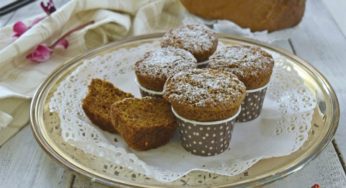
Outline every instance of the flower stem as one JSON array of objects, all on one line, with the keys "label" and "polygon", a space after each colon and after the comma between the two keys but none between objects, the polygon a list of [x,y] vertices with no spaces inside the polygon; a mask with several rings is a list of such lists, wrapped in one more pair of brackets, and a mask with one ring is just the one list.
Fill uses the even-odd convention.
[{"label": "flower stem", "polygon": [[63,35],[50,46],[51,49],[55,48],[55,47],[59,42],[61,40],[67,37],[74,32],[84,28],[85,27],[94,23],[95,23],[95,21],[91,21],[74,28]]}]

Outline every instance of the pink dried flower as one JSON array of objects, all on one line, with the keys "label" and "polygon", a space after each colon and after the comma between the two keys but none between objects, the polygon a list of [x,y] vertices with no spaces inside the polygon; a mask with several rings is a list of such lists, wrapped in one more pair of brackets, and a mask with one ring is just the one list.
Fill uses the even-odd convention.
[{"label": "pink dried flower", "polygon": [[320,185],[319,184],[315,184],[310,188],[320,188]]},{"label": "pink dried flower", "polygon": [[[16,22],[13,26],[13,30],[14,34],[13,36],[17,38],[19,37],[28,30],[43,19],[46,17],[37,17],[39,18],[35,18],[31,24],[29,25],[28,26],[21,21]],[[46,4],[43,2],[40,3],[40,5],[44,11],[48,16],[54,12],[56,11],[56,9],[53,0],[49,0]]]},{"label": "pink dried flower", "polygon": [[16,22],[13,26],[13,30],[14,34],[13,36],[15,37],[18,37],[22,35],[22,34],[28,30],[28,27],[21,21]]},{"label": "pink dried flower", "polygon": [[49,0],[46,4],[43,2],[40,3],[40,5],[46,14],[49,15],[56,11],[56,10],[53,0]]},{"label": "pink dried flower", "polygon": [[25,57],[33,62],[39,63],[47,61],[51,56],[55,48],[61,47],[65,49],[66,49],[69,47],[69,43],[67,39],[65,38],[67,37],[74,32],[83,28],[89,25],[94,23],[94,21],[91,21],[87,23],[79,26],[73,29],[66,33],[62,36],[55,42],[51,45],[49,46],[46,44],[40,44],[34,49],[35,50]]},{"label": "pink dried flower", "polygon": [[25,57],[28,59],[34,62],[38,62],[36,63],[47,61],[50,57],[53,51],[50,47],[45,44],[39,44],[32,53],[29,54]]},{"label": "pink dried flower", "polygon": [[64,39],[59,40],[56,45],[56,48],[60,48],[67,49],[69,45],[69,44],[68,40],[63,38]]},{"label": "pink dried flower", "polygon": [[35,18],[32,22],[31,25],[27,26],[26,24],[21,21],[16,22],[13,26],[14,37],[17,38],[19,37],[32,27],[43,19],[45,18],[43,17],[37,17],[39,18]]}]

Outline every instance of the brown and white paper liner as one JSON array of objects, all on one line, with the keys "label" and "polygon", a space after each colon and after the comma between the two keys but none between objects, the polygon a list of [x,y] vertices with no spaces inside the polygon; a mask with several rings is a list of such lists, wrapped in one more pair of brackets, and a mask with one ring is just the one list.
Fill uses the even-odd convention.
[{"label": "brown and white paper liner", "polygon": [[209,65],[209,60],[205,60],[207,61],[198,62],[197,64],[197,68],[207,68]]},{"label": "brown and white paper liner", "polygon": [[238,117],[236,119],[237,122],[247,122],[255,119],[260,115],[263,105],[267,88],[267,85],[263,87],[258,89],[252,90],[247,90],[246,92],[246,96],[244,100],[241,105],[242,108],[240,113]]},{"label": "brown and white paper liner", "polygon": [[144,88],[143,85],[142,87],[136,78],[135,81],[137,84],[139,88],[141,96],[144,97],[149,96],[153,97],[157,97],[162,98],[163,94],[163,91],[160,92]]},{"label": "brown and white paper liner", "polygon": [[139,88],[141,96],[144,97],[149,96],[154,97],[158,97],[162,98],[162,95],[164,94],[160,94],[154,93],[156,91],[152,92],[148,91],[149,90],[144,90],[141,88]]},{"label": "brown and white paper liner", "polygon": [[219,121],[207,122],[200,122],[186,119],[177,114],[172,107],[172,111],[177,119],[178,126],[178,130],[180,134],[181,140],[182,145],[185,149],[193,154],[203,156],[213,156],[221,153],[225,151],[229,146],[231,138],[234,123],[236,118],[240,112],[240,108],[235,115],[227,119]]}]

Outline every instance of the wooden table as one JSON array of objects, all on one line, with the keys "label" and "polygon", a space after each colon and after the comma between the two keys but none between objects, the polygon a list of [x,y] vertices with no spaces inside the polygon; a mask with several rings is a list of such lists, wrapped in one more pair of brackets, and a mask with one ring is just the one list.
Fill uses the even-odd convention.
[{"label": "wooden table", "polygon": [[[346,129],[344,126],[346,119],[344,108],[346,107],[346,1],[338,0],[308,0],[308,4],[305,16],[303,21],[289,39],[275,42],[277,46],[288,49],[300,57],[308,61],[325,75],[335,89],[338,96],[341,108],[341,117],[339,127],[334,140],[318,157],[301,170],[294,174],[263,187],[273,188],[276,187],[284,188],[301,187],[308,188],[317,183],[324,187],[346,187],[345,163],[343,157],[346,153]],[[105,187],[105,186],[95,183],[83,176],[76,175],[60,166],[48,157],[35,141],[29,126],[26,126],[19,132],[0,147],[0,187],[37,187],[41,188],[52,187]],[[4,26],[41,12],[35,3],[0,18],[0,27]],[[58,7],[64,4],[68,0],[54,0]]]}]

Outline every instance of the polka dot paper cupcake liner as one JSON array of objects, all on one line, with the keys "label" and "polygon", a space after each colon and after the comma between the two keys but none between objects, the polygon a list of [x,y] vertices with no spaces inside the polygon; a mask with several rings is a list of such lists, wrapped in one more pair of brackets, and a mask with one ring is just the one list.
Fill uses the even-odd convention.
[{"label": "polka dot paper cupcake liner", "polygon": [[144,97],[149,96],[154,97],[158,97],[162,98],[162,94],[158,94],[151,92],[146,91],[148,90],[144,90],[140,88],[139,88],[141,96]]},{"label": "polka dot paper cupcake liner", "polygon": [[200,62],[197,63],[197,68],[207,68],[209,64],[209,62],[207,59],[206,61]]},{"label": "polka dot paper cupcake liner", "polygon": [[200,122],[186,119],[177,114],[172,107],[172,111],[175,116],[177,120],[178,126],[178,130],[180,134],[181,143],[184,148],[189,152],[196,155],[203,156],[213,156],[221,153],[228,149],[232,135],[233,128],[236,118],[240,112],[242,108],[239,108],[238,112],[233,116],[227,119],[219,121],[207,122]]},{"label": "polka dot paper cupcake liner", "polygon": [[264,87],[254,90],[247,90],[245,99],[244,100],[241,105],[242,107],[241,111],[239,115],[236,119],[237,122],[247,122],[256,119],[260,114],[261,113],[265,97],[266,92],[267,90],[267,86],[264,86]]},{"label": "polka dot paper cupcake liner", "polygon": [[144,88],[145,87],[141,86],[137,80],[136,78],[135,81],[137,84],[139,88],[140,93],[142,97],[148,97],[146,96],[157,97],[162,98],[163,94],[163,91],[161,92],[156,91]]}]

